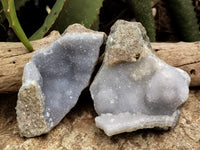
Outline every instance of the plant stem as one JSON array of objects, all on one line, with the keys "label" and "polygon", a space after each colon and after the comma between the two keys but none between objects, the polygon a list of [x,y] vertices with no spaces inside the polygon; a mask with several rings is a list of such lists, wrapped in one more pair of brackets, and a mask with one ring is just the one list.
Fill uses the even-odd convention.
[{"label": "plant stem", "polygon": [[14,2],[14,0],[1,0],[1,4],[2,3],[6,18],[7,18],[9,23],[9,27],[11,27],[15,33],[24,45],[30,52],[31,50],[32,52],[33,48],[25,34],[18,20],[16,13]]}]

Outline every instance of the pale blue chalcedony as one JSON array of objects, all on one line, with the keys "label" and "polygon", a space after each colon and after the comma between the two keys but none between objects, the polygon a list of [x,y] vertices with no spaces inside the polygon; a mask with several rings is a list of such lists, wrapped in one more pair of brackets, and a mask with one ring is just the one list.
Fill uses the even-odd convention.
[{"label": "pale blue chalcedony", "polygon": [[[146,32],[139,22],[130,22],[119,20],[113,26],[107,40],[106,47],[105,58],[103,64],[90,87],[91,95],[94,101],[95,110],[97,111],[98,115],[95,119],[97,127],[103,129],[107,135],[111,136],[120,133],[134,131],[139,129],[159,127],[165,129],[175,126],[179,118],[181,106],[188,99],[190,78],[186,72],[180,69],[170,66],[153,54],[153,52],[148,39],[146,36]],[[124,58],[122,54],[128,55],[130,53],[134,58],[134,50],[135,46],[144,51],[139,53],[144,55],[137,61],[129,61],[123,60]],[[117,48],[121,43],[122,39],[127,38],[127,42],[131,41],[136,44],[131,47],[124,46],[123,53]],[[127,27],[129,25],[129,38],[126,37]],[[119,62],[115,56],[119,56],[124,62]],[[114,66],[110,66],[108,62],[113,62]],[[113,60],[108,60],[113,58],[117,61],[116,65]],[[131,36],[130,30],[133,31]],[[131,48],[133,51],[129,52]],[[127,57],[130,60],[132,59]]]},{"label": "pale blue chalcedony", "polygon": [[30,62],[25,65],[23,77],[23,84],[19,91],[18,97],[17,108],[16,106],[17,114],[17,118],[18,124],[20,131],[21,136],[31,137],[40,135],[48,132],[59,123],[66,114],[73,108],[77,101],[83,89],[85,89],[88,85],[94,68],[98,59],[99,55],[100,48],[104,41],[105,34],[101,32],[96,32],[89,30],[78,24],[74,24],[68,28],[66,33],[60,38],[54,42],[53,42],[51,46],[45,49],[36,51],[30,61]]}]

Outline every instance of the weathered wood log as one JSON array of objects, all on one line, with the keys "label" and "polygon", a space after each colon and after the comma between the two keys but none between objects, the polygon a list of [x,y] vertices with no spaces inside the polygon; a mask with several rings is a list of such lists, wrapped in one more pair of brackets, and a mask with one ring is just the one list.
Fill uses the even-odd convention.
[{"label": "weathered wood log", "polygon": [[[29,61],[33,54],[33,52],[28,52],[22,43],[14,43],[0,42],[0,93],[14,92],[18,91],[21,85],[21,81],[23,72],[24,65]],[[176,43],[152,43],[152,46],[157,56],[159,57],[169,64],[173,66],[178,67],[188,72],[192,79],[190,86],[200,86],[200,42],[191,43],[180,42]],[[31,42],[35,50],[45,48],[49,46],[50,44],[61,36],[57,31],[52,31],[50,35],[42,39]]]},{"label": "weathered wood log", "polygon": [[200,86],[200,42],[187,43],[185,42],[180,42],[176,43],[151,43],[152,47],[154,50],[156,55],[170,65],[180,68],[184,70],[190,75],[191,79],[190,87],[191,86]]},{"label": "weathered wood log", "polygon": [[[23,72],[23,69],[26,63],[29,61],[33,54],[33,52],[28,52],[27,50],[22,43],[18,42],[0,42],[0,93],[14,92],[18,91],[21,85],[22,76]],[[39,40],[33,41],[31,43],[34,49],[34,50],[41,49],[48,47],[50,44],[61,36],[58,31],[52,31],[49,36]]]}]

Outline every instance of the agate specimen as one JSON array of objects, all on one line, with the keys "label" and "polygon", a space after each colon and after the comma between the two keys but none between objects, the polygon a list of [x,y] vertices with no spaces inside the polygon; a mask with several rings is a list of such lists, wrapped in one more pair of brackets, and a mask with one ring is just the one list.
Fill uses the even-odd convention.
[{"label": "agate specimen", "polygon": [[49,47],[45,49],[36,51],[33,56],[29,63],[25,65],[23,76],[23,84],[19,91],[17,104],[16,108],[17,114],[18,127],[19,127],[21,136],[30,137],[38,136],[48,132],[59,123],[62,119],[70,110],[76,103],[83,89],[88,86],[90,78],[97,60],[99,56],[99,51],[105,37],[105,34],[100,32],[95,32],[87,29],[80,25],[76,24],[69,27],[61,38],[57,40]]},{"label": "agate specimen", "polygon": [[178,121],[181,111],[181,107],[188,97],[190,78],[186,72],[180,69],[170,66],[156,56],[154,55],[144,28],[140,23],[134,22],[130,22],[119,20],[113,26],[107,40],[105,56],[103,63],[90,88],[91,95],[94,101],[95,109],[99,116],[95,117],[96,126],[104,130],[105,133],[109,136],[124,132],[129,132],[141,129],[159,127],[157,128],[167,129],[170,127],[174,127]]}]

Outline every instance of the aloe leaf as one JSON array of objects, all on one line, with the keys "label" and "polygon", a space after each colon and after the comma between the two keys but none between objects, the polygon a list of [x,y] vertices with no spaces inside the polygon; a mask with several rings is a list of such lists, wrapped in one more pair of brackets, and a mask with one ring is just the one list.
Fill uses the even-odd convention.
[{"label": "aloe leaf", "polygon": [[100,22],[99,17],[98,15],[96,19],[93,23],[92,25],[91,23],[90,29],[97,31],[99,30],[99,24]]},{"label": "aloe leaf", "polygon": [[32,51],[33,49],[33,48],[26,36],[23,30],[24,29],[22,29],[17,17],[15,7],[14,0],[1,0],[1,4],[2,3],[6,18],[7,18],[9,23],[9,27],[11,27],[20,40],[29,51]]},{"label": "aloe leaf", "polygon": [[52,9],[50,13],[45,19],[44,23],[43,24],[29,39],[30,40],[36,40],[42,38],[48,31],[54,23],[59,14],[63,7],[65,2],[65,0],[57,0]]},{"label": "aloe leaf", "polygon": [[65,30],[68,25],[75,23],[79,23],[83,25],[88,28],[91,28],[98,19],[98,15],[101,7],[102,7],[103,0],[67,0],[58,18],[53,26],[53,29],[55,29],[61,32],[61,33]]}]

